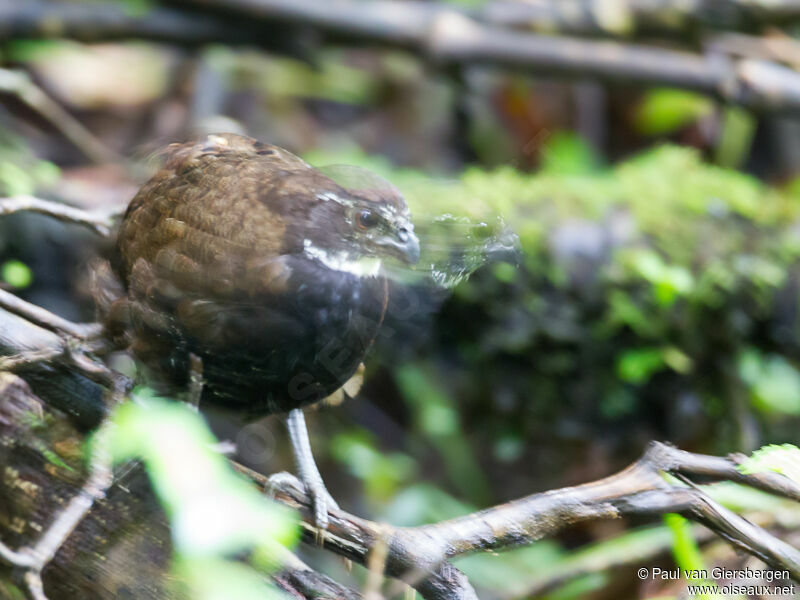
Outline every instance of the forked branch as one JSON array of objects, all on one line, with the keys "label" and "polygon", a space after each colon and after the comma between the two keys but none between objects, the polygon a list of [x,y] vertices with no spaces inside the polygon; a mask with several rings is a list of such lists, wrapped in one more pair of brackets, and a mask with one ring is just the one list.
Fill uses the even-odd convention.
[{"label": "forked branch", "polygon": [[719,504],[698,487],[671,484],[662,474],[670,473],[707,481],[731,480],[794,500],[800,499],[800,486],[778,473],[746,475],[737,470],[737,457],[723,458],[688,453],[655,441],[640,459],[621,472],[601,480],[577,486],[543,492],[459,518],[415,528],[396,528],[362,519],[340,510],[331,511],[329,531],[321,535],[311,524],[311,505],[301,486],[293,477],[282,474],[269,480],[251,472],[247,474],[273,493],[277,499],[300,509],[307,518],[304,527],[307,540],[312,541],[323,535],[326,549],[366,565],[370,555],[383,538],[389,540],[385,571],[387,575],[407,581],[427,599],[471,598],[467,582],[443,576],[452,572],[447,560],[478,551],[508,549],[554,535],[568,526],[587,521],[678,513],[703,524],[737,547],[761,559],[773,568],[788,571],[795,580],[800,580],[800,551]]}]

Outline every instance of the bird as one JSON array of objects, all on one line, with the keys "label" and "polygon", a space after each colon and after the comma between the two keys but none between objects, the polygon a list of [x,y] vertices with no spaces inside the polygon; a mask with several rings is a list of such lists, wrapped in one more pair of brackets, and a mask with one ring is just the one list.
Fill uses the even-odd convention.
[{"label": "bird", "polygon": [[347,169],[326,173],[284,149],[239,134],[220,133],[192,142],[171,145],[164,150],[164,166],[136,193],[120,222],[110,265],[119,283],[119,293],[108,301],[104,317],[109,334],[133,353],[150,383],[161,392],[174,395],[188,387],[193,359],[200,359],[203,384],[200,403],[220,404],[252,418],[284,413],[298,473],[313,502],[315,521],[322,530],[328,525],[328,508],[336,508],[313,459],[303,409],[334,394],[356,375],[378,333],[387,311],[390,289],[383,266],[387,261],[412,266],[419,260],[420,246],[407,203],[398,190],[389,184],[377,185]]}]

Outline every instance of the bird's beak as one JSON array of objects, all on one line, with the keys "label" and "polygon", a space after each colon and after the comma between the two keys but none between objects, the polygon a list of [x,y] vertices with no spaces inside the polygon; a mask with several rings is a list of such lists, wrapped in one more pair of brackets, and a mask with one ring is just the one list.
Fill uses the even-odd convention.
[{"label": "bird's beak", "polygon": [[413,230],[413,225],[400,226],[393,235],[381,238],[377,243],[383,247],[389,253],[409,265],[414,265],[419,261],[420,255],[420,245],[419,240]]}]

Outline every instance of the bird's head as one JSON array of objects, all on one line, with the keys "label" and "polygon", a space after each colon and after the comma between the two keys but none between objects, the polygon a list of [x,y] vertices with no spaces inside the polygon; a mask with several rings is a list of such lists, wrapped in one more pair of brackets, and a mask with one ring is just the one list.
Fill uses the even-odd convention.
[{"label": "bird's head", "polygon": [[322,176],[315,178],[313,206],[308,220],[309,234],[303,241],[303,251],[310,258],[321,261],[328,267],[361,275],[375,275],[385,260],[396,259],[407,265],[416,265],[420,255],[420,243],[415,233],[408,207],[401,193],[386,181],[365,169],[347,166],[331,166],[318,169]]}]

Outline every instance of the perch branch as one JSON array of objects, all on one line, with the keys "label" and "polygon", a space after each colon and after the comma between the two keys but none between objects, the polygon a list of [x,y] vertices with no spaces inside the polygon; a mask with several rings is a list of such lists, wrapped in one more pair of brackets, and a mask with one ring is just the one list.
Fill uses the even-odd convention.
[{"label": "perch branch", "polygon": [[[87,479],[79,491],[68,503],[34,545],[15,551],[0,542],[0,559],[22,571],[21,580],[30,598],[37,600],[46,600],[41,575],[43,569],[50,562],[66,540],[91,509],[97,499],[102,497],[113,481],[110,450],[107,445],[113,424],[104,419],[94,437]],[[50,343],[38,348],[27,350],[27,359],[41,358],[35,354],[51,353],[54,357],[66,354],[70,364],[91,380],[105,385],[109,390],[109,406],[120,402],[130,388],[130,383],[126,378],[92,359],[71,341],[99,332],[99,324],[79,325],[57,316],[42,308],[24,301],[0,289],[0,305],[35,326],[41,326],[51,330],[61,336],[39,336],[39,340],[47,339]],[[7,347],[11,337],[3,330],[2,345]],[[11,358],[18,363],[25,350]],[[21,346],[30,348],[31,340],[26,340]],[[0,324],[0,330],[7,329]],[[10,359],[5,359],[6,367]]]},{"label": "perch branch", "polygon": [[359,600],[362,596],[355,591],[333,580],[325,575],[313,570],[294,554],[286,550],[280,558],[281,570],[271,575],[272,578],[280,588],[294,596],[299,595],[304,598],[335,598],[341,600]]},{"label": "perch branch", "polygon": [[[78,339],[68,332],[94,334],[99,331],[99,324],[79,325],[63,319],[0,290],[0,357],[1,369],[12,371],[22,376],[42,400],[68,414],[82,430],[91,430],[98,426],[106,414],[106,404],[103,400],[104,388],[123,389],[131,385],[128,381],[101,364],[91,360],[85,356],[105,349],[103,337]],[[40,360],[45,353],[53,356],[54,360],[49,362]],[[41,317],[52,326],[47,327],[39,322]]]},{"label": "perch branch", "polygon": [[89,229],[100,236],[107,237],[111,234],[113,223],[113,215],[104,215],[98,212],[91,212],[76,208],[62,203],[50,201],[27,195],[19,195],[10,197],[0,198],[0,217],[14,213],[26,211],[46,215],[63,222],[80,225]]},{"label": "perch branch", "polygon": [[[330,510],[328,530],[322,531],[312,525],[313,506],[299,481],[286,473],[268,479],[243,467],[237,467],[282,502],[300,509],[306,521],[303,525],[304,538],[311,543],[321,539],[327,549],[366,566],[381,564],[386,575],[406,581],[428,600],[473,600],[477,597],[465,576],[448,561],[476,551],[501,550],[527,544],[554,534],[571,525],[592,520],[628,517],[651,517],[674,511],[705,525],[733,545],[761,559],[774,568],[788,571],[794,579],[800,580],[800,551],[719,504],[694,485],[695,481],[731,480],[794,500],[800,500],[800,485],[777,473],[743,474],[736,468],[740,457],[722,458],[692,454],[655,442],[639,460],[617,474],[592,483],[539,493],[466,516],[420,527],[400,528],[365,520],[340,510]],[[26,588],[32,598],[43,598],[40,572],[97,499],[106,491],[111,478],[102,442],[96,448],[87,482],[33,547],[14,550],[0,545],[0,558],[23,571]],[[39,332],[39,324],[62,334],[70,330],[59,318],[5,293],[0,293],[0,306],[29,319],[28,326]],[[73,363],[85,376],[112,388],[112,399],[124,397],[126,381],[86,355],[78,354]],[[18,350],[41,351],[64,342],[62,337],[46,330],[34,341],[16,342]],[[0,341],[5,349],[13,345],[15,326],[8,328],[0,317]],[[669,483],[662,475],[666,472],[688,479],[689,487]],[[21,317],[4,313],[11,322]]]},{"label": "perch branch", "polygon": [[[691,454],[654,442],[641,459],[619,473],[592,483],[540,493],[456,519],[414,528],[390,528],[389,550],[386,557],[386,573],[409,582],[426,598],[468,597],[456,595],[463,589],[454,584],[447,588],[437,587],[440,578],[449,567],[448,559],[477,551],[501,550],[525,544],[553,535],[567,526],[591,520],[638,516],[653,516],[675,511],[703,524],[737,547],[761,559],[774,568],[788,571],[794,579],[800,580],[800,551],[723,507],[699,489],[672,485],[662,477],[662,472],[693,475],[713,479],[731,479],[787,498],[800,499],[800,486],[778,474],[743,475],[737,470],[735,460]],[[365,565],[371,550],[386,534],[387,526],[362,519],[339,510],[331,510],[329,530],[323,534],[325,548]],[[309,522],[311,505],[300,484],[285,476],[273,478],[271,483],[261,476],[247,472],[253,479],[273,492],[276,498],[301,510]],[[321,534],[307,521],[303,526],[308,541]],[[423,574],[419,581],[416,574],[421,570]]]}]

